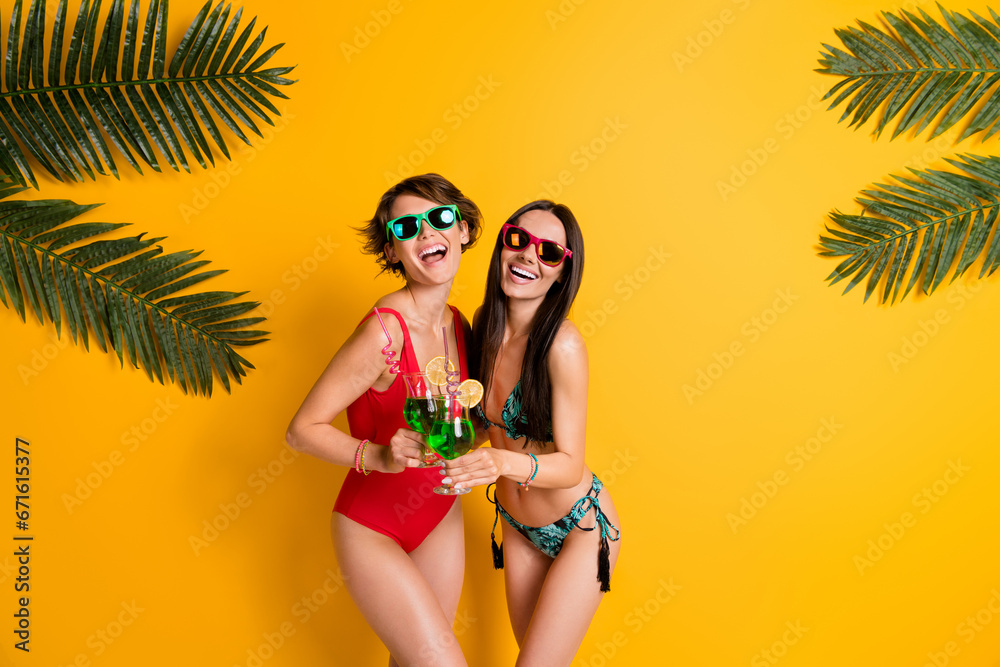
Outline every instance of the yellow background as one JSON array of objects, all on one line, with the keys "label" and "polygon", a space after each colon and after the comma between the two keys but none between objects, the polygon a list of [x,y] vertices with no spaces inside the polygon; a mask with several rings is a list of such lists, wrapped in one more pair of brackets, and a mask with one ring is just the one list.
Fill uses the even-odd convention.
[{"label": "yellow background", "polygon": [[[468,316],[479,305],[491,240],[508,213],[542,193],[573,208],[588,240],[586,278],[572,317],[586,334],[592,366],[588,462],[610,487],[623,518],[624,545],[614,580],[573,665],[836,666],[1000,666],[1000,588],[997,560],[996,337],[1000,299],[995,279],[964,279],[932,296],[885,308],[823,283],[836,262],[815,255],[829,209],[854,210],[857,191],[909,166],[943,166],[952,144],[913,138],[876,142],[822,109],[817,97],[837,80],[813,72],[822,42],[840,45],[832,31],[893,7],[870,1],[715,0],[703,3],[572,1],[469,3],[410,0],[283,4],[246,0],[245,12],[269,27],[266,45],[287,42],[272,63],[298,65],[278,126],[216,168],[63,185],[42,172],[40,197],[107,203],[85,219],[134,222],[136,230],[167,236],[167,250],[196,249],[227,273],[205,289],[251,290],[269,314],[273,341],[245,351],[256,367],[242,386],[207,400],[149,382],[141,370],[119,369],[116,358],[54,339],[54,327],[0,313],[5,497],[0,568],[0,661],[18,665],[382,665],[387,655],[340,585],[327,520],[345,470],[289,452],[283,443],[284,427],[326,362],[377,297],[398,286],[361,253],[352,227],[372,215],[379,194],[405,169],[444,173],[484,209],[487,229],[481,244],[464,256],[452,299]],[[517,655],[503,603],[502,575],[489,567],[490,505],[476,492],[465,498],[468,567],[456,631],[471,665],[511,665]],[[13,650],[13,441],[28,438],[32,457],[31,653]],[[169,7],[173,45],[200,4],[176,0]],[[960,150],[992,151],[972,141]]]}]

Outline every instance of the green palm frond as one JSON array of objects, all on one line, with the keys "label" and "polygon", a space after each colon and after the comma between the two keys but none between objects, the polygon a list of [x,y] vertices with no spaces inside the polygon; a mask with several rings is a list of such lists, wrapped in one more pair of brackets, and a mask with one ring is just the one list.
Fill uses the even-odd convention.
[{"label": "green palm frond", "polygon": [[834,96],[830,110],[847,101],[840,121],[852,115],[851,125],[861,125],[876,115],[874,134],[879,135],[894,119],[899,118],[891,138],[913,128],[917,134],[936,122],[928,138],[933,138],[949,129],[967,115],[970,119],[959,140],[979,132],[987,139],[1000,131],[1000,97],[996,94],[1000,76],[1000,17],[990,9],[991,21],[971,12],[972,19],[939,6],[944,26],[921,9],[918,16],[904,10],[901,15],[883,12],[885,31],[859,20],[860,28],[851,27],[834,31],[848,51],[825,44],[818,72],[846,77],[828,92],[824,100]]},{"label": "green palm frond", "polygon": [[284,77],[293,67],[262,68],[282,44],[259,53],[267,28],[251,40],[256,18],[238,33],[242,8],[230,18],[231,6],[205,4],[183,36],[169,61],[166,56],[168,0],[151,0],[144,21],[140,20],[139,0],[133,0],[125,16],[125,0],[113,0],[100,30],[101,1],[82,0],[74,24],[68,21],[66,0],[59,1],[51,36],[47,44],[45,0],[33,0],[22,23],[22,2],[16,0],[10,20],[0,92],[0,168],[22,185],[38,185],[22,146],[43,168],[60,180],[95,178],[95,173],[119,175],[109,143],[141,174],[140,160],[159,172],[161,158],[173,169],[190,171],[186,149],[202,167],[215,162],[209,138],[228,159],[231,155],[216,118],[247,144],[251,142],[242,128],[261,136],[253,117],[272,125],[271,115],[281,114],[268,97],[287,98],[277,87],[294,83]]},{"label": "green palm frond", "polygon": [[866,210],[866,215],[848,215],[834,211],[829,216],[839,228],[826,227],[829,236],[821,236],[821,256],[846,257],[827,278],[833,284],[850,277],[845,293],[867,278],[865,301],[882,284],[879,296],[881,302],[903,298],[916,286],[925,294],[931,294],[951,272],[953,281],[981,257],[985,257],[978,277],[994,273],[1000,266],[1000,234],[994,233],[1000,208],[1000,157],[966,155],[946,161],[964,173],[933,170],[911,171],[914,177],[894,177],[897,184],[876,184],[877,190],[864,190],[858,201]]},{"label": "green palm frond", "polygon": [[79,205],[67,200],[10,201],[5,198],[24,190],[7,178],[0,183],[0,301],[25,319],[29,307],[40,322],[53,321],[60,336],[63,323],[88,349],[91,336],[105,352],[112,347],[123,365],[126,355],[133,366],[142,367],[151,380],[176,382],[182,390],[211,395],[214,374],[230,392],[230,377],[238,383],[252,365],[232,348],[260,344],[268,332],[247,328],[264,321],[264,317],[242,317],[260,303],[234,301],[247,293],[214,291],[175,295],[224,271],[220,270],[196,271],[210,262],[196,259],[201,252],[183,251],[164,254],[159,238],[144,238],[145,234],[115,239],[93,239],[128,223],[66,223],[99,205]]}]

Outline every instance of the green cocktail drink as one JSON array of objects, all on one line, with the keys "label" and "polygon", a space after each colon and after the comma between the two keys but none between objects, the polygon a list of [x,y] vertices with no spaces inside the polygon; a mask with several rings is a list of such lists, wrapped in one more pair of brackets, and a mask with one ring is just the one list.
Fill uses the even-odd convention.
[{"label": "green cocktail drink", "polygon": [[415,397],[409,397],[405,400],[404,407],[404,418],[407,423],[413,430],[425,435],[429,432],[433,422],[434,403],[432,399]]},{"label": "green cocktail drink", "polygon": [[446,421],[434,421],[426,438],[428,446],[442,458],[450,460],[458,457],[468,452],[473,448],[475,437],[473,425],[469,419],[456,418]]},{"label": "green cocktail drink", "polygon": [[[420,373],[409,373],[403,375],[407,393],[403,408],[404,419],[411,429],[426,436],[432,425],[437,408],[436,398],[433,394],[433,388],[426,374]],[[424,446],[419,467],[435,467],[441,463],[428,448]]]},{"label": "green cocktail drink", "polygon": [[[461,456],[472,450],[475,445],[475,434],[468,409],[461,401],[457,395],[435,397],[435,412],[432,425],[425,437],[427,446],[443,459],[450,460]],[[460,495],[470,492],[469,488],[456,488],[450,484],[443,484],[433,489],[435,493],[446,495]]]}]

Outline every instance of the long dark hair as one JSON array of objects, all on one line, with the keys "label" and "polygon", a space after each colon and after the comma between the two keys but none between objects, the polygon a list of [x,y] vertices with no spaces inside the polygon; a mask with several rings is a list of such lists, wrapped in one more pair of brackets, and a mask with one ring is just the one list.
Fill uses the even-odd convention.
[{"label": "long dark hair", "polygon": [[458,206],[462,219],[467,225],[469,233],[469,241],[462,246],[462,252],[475,245],[481,232],[481,212],[474,202],[465,196],[457,187],[441,175],[434,173],[430,173],[410,177],[399,182],[382,195],[373,218],[358,230],[364,238],[364,252],[375,255],[382,272],[389,271],[397,275],[405,274],[402,262],[390,263],[385,253],[385,245],[390,242],[386,228],[393,204],[400,195],[409,194],[443,205],[452,204]]},{"label": "long dark hair", "polygon": [[[581,284],[584,266],[584,246],[582,232],[575,217],[567,206],[547,200],[537,200],[523,206],[511,215],[506,224],[518,226],[521,215],[533,210],[547,211],[556,216],[563,225],[572,257],[563,260],[564,268],[560,281],[553,283],[536,313],[532,322],[521,370],[522,410],[526,418],[526,447],[529,442],[545,443],[551,439],[551,387],[546,359],[558,330],[569,311]],[[506,320],[507,298],[500,286],[502,273],[501,254],[504,246],[498,233],[489,266],[484,298],[474,329],[474,341],[478,352],[478,374],[488,394],[490,390],[496,356],[503,342]]]}]

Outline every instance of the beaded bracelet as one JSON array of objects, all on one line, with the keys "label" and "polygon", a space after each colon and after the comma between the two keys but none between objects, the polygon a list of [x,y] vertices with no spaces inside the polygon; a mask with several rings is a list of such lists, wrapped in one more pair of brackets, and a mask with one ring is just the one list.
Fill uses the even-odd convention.
[{"label": "beaded bracelet", "polygon": [[540,466],[537,457],[532,453],[528,453],[528,455],[531,459],[532,470],[527,480],[523,483],[519,483],[523,490],[527,490],[530,484],[536,476]]},{"label": "beaded bracelet", "polygon": [[533,460],[529,460],[530,472],[528,477],[525,482],[518,482],[518,484],[522,489],[526,489],[536,469],[536,465]]},{"label": "beaded bracelet", "polygon": [[365,447],[362,452],[361,457],[361,468],[364,475],[367,476],[371,473],[371,470],[367,469],[365,465],[365,458],[367,451],[367,445],[370,442],[366,440]]},{"label": "beaded bracelet", "polygon": [[371,472],[364,466],[364,458],[367,445],[370,441],[366,439],[360,442],[356,452],[355,470],[360,473],[362,473],[367,476]]}]

